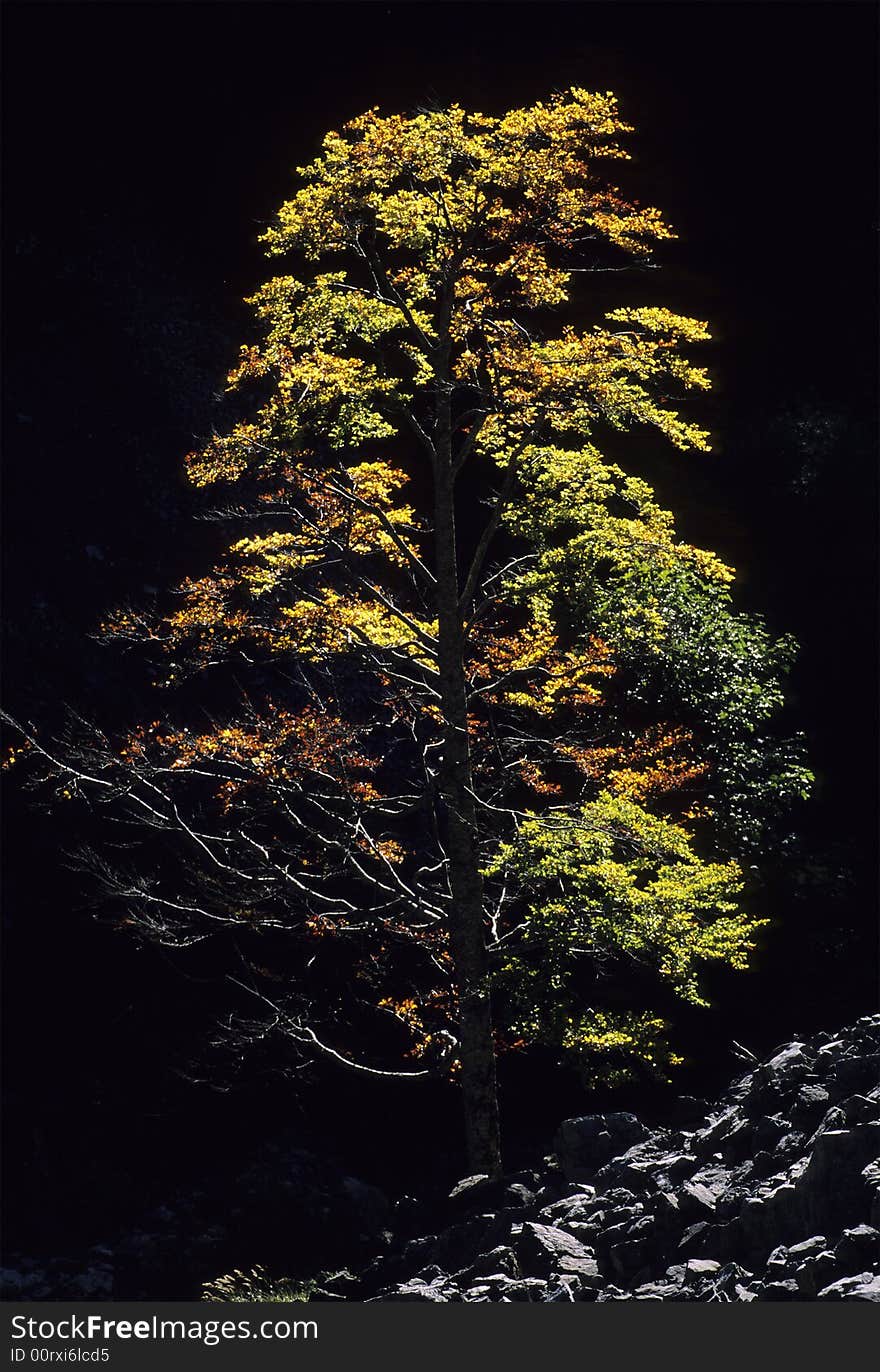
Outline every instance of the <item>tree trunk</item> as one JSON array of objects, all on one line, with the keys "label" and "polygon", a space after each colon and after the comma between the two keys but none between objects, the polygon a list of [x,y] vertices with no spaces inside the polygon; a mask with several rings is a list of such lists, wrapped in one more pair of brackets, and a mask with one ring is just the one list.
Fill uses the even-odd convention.
[{"label": "tree trunk", "polygon": [[497,1176],[501,1170],[500,1139],[490,987],[479,857],[475,838],[476,818],[472,786],[463,654],[464,640],[459,603],[453,476],[448,443],[440,444],[435,479],[435,517],[439,667],[445,735],[440,784],[442,804],[439,819],[448,863],[452,900],[450,942],[458,1000],[459,1022],[459,1051],[468,1165],[471,1172]]}]

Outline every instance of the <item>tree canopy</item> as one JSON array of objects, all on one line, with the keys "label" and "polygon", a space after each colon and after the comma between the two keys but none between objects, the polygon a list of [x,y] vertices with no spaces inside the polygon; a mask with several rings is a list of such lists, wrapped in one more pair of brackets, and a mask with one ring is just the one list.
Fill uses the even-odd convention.
[{"label": "tree canopy", "polygon": [[581,328],[568,321],[591,273],[639,267],[672,231],[658,211],[627,198],[608,179],[629,132],[613,96],[576,89],[496,118],[453,107],[385,118],[373,109],[331,134],[262,238],[268,255],[286,264],[251,297],[259,329],[228,379],[241,418],[189,456],[186,471],[234,533],[216,567],[195,571],[155,613],[125,608],[104,625],[109,639],[149,645],[163,662],[156,718],[117,738],[80,727],[57,745],[29,742],[66,795],[87,794],[124,821],[162,834],[154,866],[94,859],[131,929],[172,947],[210,940],[226,949],[236,1000],[227,1028],[238,1044],[279,1036],[298,1060],[324,1056],[366,1073],[450,1073],[461,1082],[471,1167],[492,1172],[499,1166],[495,1054],[545,1043],[574,1056],[588,1077],[618,1076],[635,1063],[661,1073],[674,1058],[654,996],[706,1003],[700,973],[711,962],[745,969],[762,921],[748,902],[742,860],[759,849],[768,818],[809,782],[795,746],[773,734],[792,646],[732,607],[732,571],[713,553],[684,542],[647,481],[617,463],[633,430],[651,431],[680,450],[708,450],[709,434],[679,411],[683,396],[710,383],[689,352],[710,337],[705,323],[653,305],[612,309]]}]

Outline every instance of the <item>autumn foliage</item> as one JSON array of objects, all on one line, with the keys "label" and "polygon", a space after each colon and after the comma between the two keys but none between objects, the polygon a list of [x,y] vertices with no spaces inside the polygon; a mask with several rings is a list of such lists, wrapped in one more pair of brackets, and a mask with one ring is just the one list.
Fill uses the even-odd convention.
[{"label": "autumn foliage", "polygon": [[[101,869],[131,926],[170,946],[236,934],[234,1033],[243,1041],[278,1036],[296,1057],[329,1057],[366,1072],[446,1072],[463,1079],[473,1162],[494,1168],[498,1147],[486,1122],[494,1052],[545,1044],[573,1057],[589,1079],[670,1065],[664,1014],[644,1001],[645,987],[703,1004],[701,970],[712,962],[745,969],[761,922],[745,901],[741,854],[769,787],[784,801],[807,777],[791,749],[768,775],[764,728],[780,702],[778,679],[790,649],[732,611],[729,568],[711,552],[684,543],[648,483],[611,460],[637,428],[684,451],[708,449],[708,434],[679,411],[682,396],[709,384],[689,353],[709,338],[706,324],[654,305],[613,309],[581,329],[565,321],[586,274],[604,267],[638,267],[672,231],[657,210],[628,201],[609,179],[629,133],[612,95],[575,90],[497,118],[453,108],[386,118],[371,110],[330,135],[262,240],[285,267],[251,297],[259,328],[228,379],[250,414],[188,456],[188,478],[222,507],[233,533],[219,565],[195,570],[158,614],[126,609],[107,620],[109,639],[148,644],[163,662],[159,718],[120,741],[93,737],[78,780],[52,755],[66,788],[87,791],[168,839],[160,872]],[[719,696],[737,695],[735,716]]]}]

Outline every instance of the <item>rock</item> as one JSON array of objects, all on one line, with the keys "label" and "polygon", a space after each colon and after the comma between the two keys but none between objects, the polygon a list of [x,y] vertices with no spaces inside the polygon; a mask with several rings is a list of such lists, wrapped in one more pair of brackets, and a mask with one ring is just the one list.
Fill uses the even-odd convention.
[{"label": "rock", "polygon": [[597,1232],[595,1244],[597,1251],[603,1256],[607,1256],[615,1245],[626,1241],[628,1237],[632,1219],[628,1219],[616,1224],[608,1225],[606,1221]]},{"label": "rock", "polygon": [[683,1276],[684,1283],[693,1284],[720,1271],[721,1265],[717,1260],[709,1259],[692,1258],[687,1261]]},{"label": "rock", "polygon": [[576,1292],[580,1289],[576,1278],[572,1276],[564,1276],[559,1278],[557,1283],[546,1287],[541,1298],[543,1303],[568,1302],[574,1302],[576,1298]]},{"label": "rock", "polygon": [[608,1284],[597,1296],[597,1301],[601,1302],[617,1300],[628,1300],[633,1298],[632,1294],[612,1284]]},{"label": "rock", "polygon": [[538,1213],[538,1219],[552,1224],[561,1221],[582,1220],[595,1210],[595,1190],[591,1187],[571,1188],[572,1194],[559,1199],[544,1207]]},{"label": "rock", "polygon": [[862,1224],[853,1228],[845,1229],[834,1249],[834,1256],[844,1271],[855,1272],[880,1265],[880,1234],[873,1226]]},{"label": "rock", "polygon": [[763,1150],[758,1150],[751,1160],[750,1173],[753,1179],[759,1179],[769,1177],[772,1173],[776,1164],[776,1160],[773,1155]]},{"label": "rock", "polygon": [[770,1282],[763,1285],[758,1291],[757,1298],[763,1301],[786,1301],[797,1300],[802,1297],[795,1279],[785,1279]]},{"label": "rock", "polygon": [[461,1179],[449,1192],[448,1200],[453,1214],[465,1214],[476,1211],[484,1213],[490,1210],[506,1208],[507,1202],[506,1192],[513,1188],[506,1186],[504,1181],[496,1178],[491,1178],[486,1174],[477,1174]]},{"label": "rock", "polygon": [[677,1286],[660,1282],[652,1282],[638,1286],[633,1293],[634,1298],[641,1300],[657,1301],[674,1299],[679,1291]]},{"label": "rock", "polygon": [[598,1288],[601,1284],[601,1280],[599,1266],[594,1256],[587,1250],[587,1255],[583,1257],[563,1257],[559,1264],[559,1271],[563,1276],[567,1274],[576,1276],[582,1288]]},{"label": "rock", "polygon": [[656,1177],[658,1186],[667,1187],[673,1187],[677,1182],[698,1170],[700,1162],[694,1155],[684,1152],[662,1153],[657,1159]]},{"label": "rock", "polygon": [[868,1094],[856,1093],[843,1100],[840,1105],[846,1124],[850,1125],[874,1122],[880,1121],[880,1088]]},{"label": "rock", "polygon": [[437,1237],[430,1250],[432,1260],[444,1270],[452,1272],[460,1270],[473,1262],[477,1256],[498,1246],[508,1240],[511,1230],[511,1222],[504,1212],[495,1214],[491,1213],[463,1221],[441,1232]]},{"label": "rock", "polygon": [[561,1124],[554,1140],[554,1150],[564,1174],[570,1180],[589,1180],[608,1160],[621,1154],[634,1144],[640,1142],[646,1135],[645,1128],[635,1115],[623,1111],[611,1114],[583,1116],[569,1119]]},{"label": "rock", "polygon": [[619,1185],[636,1192],[655,1189],[656,1185],[656,1175],[659,1170],[655,1159],[637,1156],[632,1157],[627,1153],[618,1158],[612,1160],[597,1172],[594,1179],[597,1185],[602,1187]]},{"label": "rock", "polygon": [[798,1201],[807,1229],[839,1228],[846,1224],[859,1221],[866,1208],[866,1201],[863,1169],[880,1154],[880,1123],[866,1123],[847,1129],[833,1129],[822,1132],[816,1137],[808,1163],[797,1183]]},{"label": "rock", "polygon": [[802,1074],[808,1067],[812,1060],[812,1055],[805,1052],[805,1044],[796,1041],[787,1045],[773,1056],[766,1065],[765,1070],[771,1078],[782,1079],[789,1078],[794,1075]]},{"label": "rock", "polygon": [[866,1271],[860,1274],[842,1279],[827,1286],[818,1292],[817,1300],[859,1300],[880,1303],[880,1275]]},{"label": "rock", "polygon": [[542,1278],[528,1278],[512,1279],[501,1274],[485,1278],[485,1283],[494,1299],[518,1302],[540,1300],[542,1294],[547,1288],[546,1280]]},{"label": "rock", "polygon": [[869,1197],[869,1207],[868,1220],[873,1228],[880,1230],[880,1159],[864,1168],[861,1175]]},{"label": "rock", "polygon": [[832,1070],[832,1078],[838,1096],[848,1095],[875,1087],[880,1075],[880,1053],[865,1055],[845,1056],[833,1063]]},{"label": "rock", "polygon": [[470,1281],[476,1278],[497,1275],[516,1279],[522,1276],[520,1266],[513,1249],[508,1246],[501,1245],[484,1254],[479,1255],[471,1266],[456,1275],[460,1280]]},{"label": "rock", "polygon": [[833,1253],[827,1250],[823,1250],[818,1253],[809,1256],[798,1266],[794,1276],[799,1290],[804,1298],[815,1298],[819,1290],[827,1286],[839,1276],[839,1267]]},{"label": "rock", "polygon": [[537,1223],[529,1222],[524,1224],[517,1251],[523,1271],[532,1276],[546,1275],[555,1271],[597,1273],[594,1254],[574,1237],[560,1229]]},{"label": "rock", "polygon": [[442,1275],[430,1282],[415,1278],[397,1287],[393,1294],[390,1298],[399,1301],[415,1301],[437,1303],[448,1303],[449,1296],[444,1289],[447,1284],[447,1279]]},{"label": "rock", "polygon": [[818,1117],[827,1108],[830,1097],[827,1089],[820,1085],[808,1083],[802,1086],[799,1090],[791,1111],[791,1119],[797,1123],[805,1123]]},{"label": "rock", "polygon": [[827,1249],[827,1239],[820,1234],[790,1246],[787,1250],[789,1259],[797,1263],[807,1256]]},{"label": "rock", "polygon": [[738,1108],[734,1106],[725,1111],[719,1116],[711,1121],[708,1126],[695,1132],[692,1141],[692,1147],[695,1154],[700,1157],[708,1157],[721,1148],[723,1144],[737,1129],[742,1127],[742,1120]]},{"label": "rock", "polygon": [[449,1193],[449,1200],[454,1201],[463,1198],[470,1200],[474,1194],[492,1188],[493,1183],[488,1174],[475,1174],[463,1178],[456,1183]]},{"label": "rock", "polygon": [[[340,1299],[357,1299],[358,1278],[347,1269],[322,1278],[320,1289],[321,1298]],[[309,1299],[314,1299],[316,1295],[312,1294]]]},{"label": "rock", "polygon": [[707,1221],[699,1221],[684,1230],[677,1249],[679,1255],[684,1256],[690,1252],[699,1251],[710,1231],[710,1226]]},{"label": "rock", "polygon": [[682,1187],[679,1196],[679,1206],[684,1216],[695,1215],[704,1216],[708,1214],[714,1214],[717,1196],[715,1192],[700,1182],[688,1181]]},{"label": "rock", "polygon": [[533,1206],[536,1198],[535,1193],[523,1184],[517,1182],[509,1185],[505,1188],[503,1198],[505,1208],[520,1208],[527,1209]]},{"label": "rock", "polygon": [[736,1294],[753,1280],[752,1274],[734,1261],[719,1267],[713,1283],[715,1291],[724,1293],[730,1298],[736,1300],[742,1298]]},{"label": "rock", "polygon": [[615,1276],[637,1283],[640,1274],[648,1272],[655,1248],[648,1239],[630,1239],[610,1247],[608,1256],[611,1269]]},{"label": "rock", "polygon": [[672,1192],[659,1192],[652,1197],[650,1203],[650,1213],[654,1216],[658,1226],[665,1232],[670,1234],[680,1232],[683,1222],[678,1197]]}]

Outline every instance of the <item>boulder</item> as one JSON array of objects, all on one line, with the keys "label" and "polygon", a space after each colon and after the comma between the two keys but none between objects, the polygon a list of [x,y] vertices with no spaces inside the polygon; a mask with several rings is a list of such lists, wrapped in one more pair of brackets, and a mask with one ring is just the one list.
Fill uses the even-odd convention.
[{"label": "boulder", "polygon": [[867,1271],[858,1275],[844,1278],[829,1285],[818,1292],[817,1300],[859,1300],[880,1303],[880,1274]]},{"label": "boulder", "polygon": [[554,1141],[554,1150],[564,1174],[570,1180],[589,1180],[610,1158],[619,1156],[646,1136],[646,1128],[635,1115],[623,1111],[610,1114],[581,1116],[562,1121]]},{"label": "boulder", "polygon": [[558,1228],[533,1222],[526,1222],[523,1226],[517,1249],[522,1270],[530,1276],[546,1276],[552,1273],[575,1273],[591,1279],[599,1277],[594,1253],[570,1234]]}]

